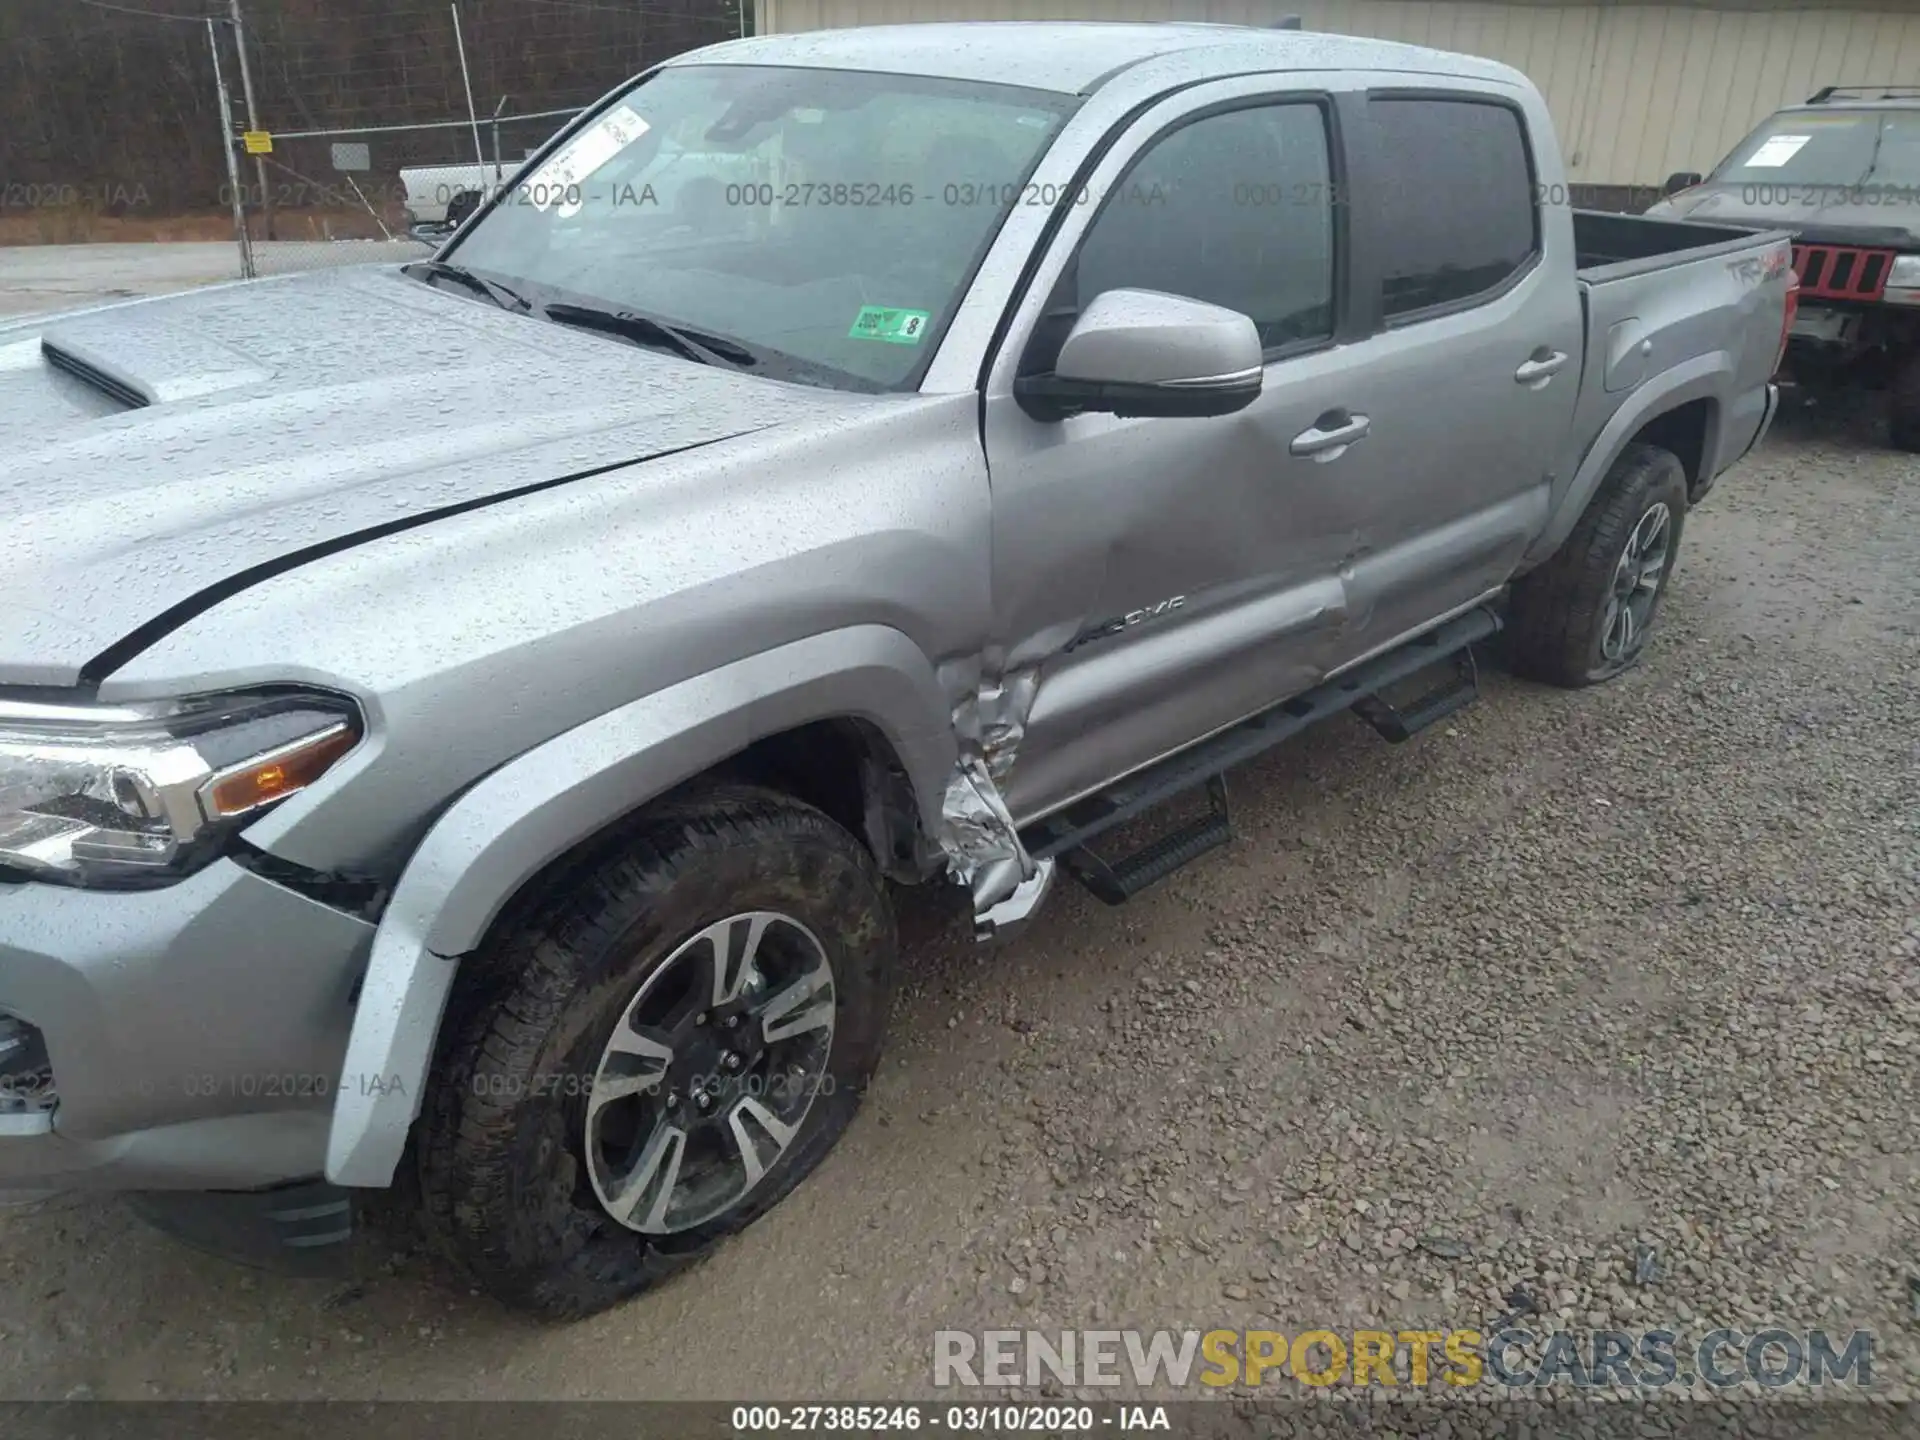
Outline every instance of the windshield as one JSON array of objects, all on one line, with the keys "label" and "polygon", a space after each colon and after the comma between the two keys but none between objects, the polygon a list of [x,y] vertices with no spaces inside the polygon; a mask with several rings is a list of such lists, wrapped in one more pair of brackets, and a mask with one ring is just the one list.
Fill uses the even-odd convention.
[{"label": "windshield", "polygon": [[1714,181],[1851,188],[1866,185],[1903,188],[1920,186],[1920,110],[1795,111],[1775,116],[1740,145],[1712,177]]},{"label": "windshield", "polygon": [[1003,86],[861,72],[721,65],[667,67],[617,97],[517,184],[442,258],[525,297],[538,312],[565,301],[555,318],[580,323],[579,307],[633,313],[721,343],[703,351],[710,363],[742,363],[761,373],[862,389],[901,388],[913,383],[1022,184],[1076,100]]}]

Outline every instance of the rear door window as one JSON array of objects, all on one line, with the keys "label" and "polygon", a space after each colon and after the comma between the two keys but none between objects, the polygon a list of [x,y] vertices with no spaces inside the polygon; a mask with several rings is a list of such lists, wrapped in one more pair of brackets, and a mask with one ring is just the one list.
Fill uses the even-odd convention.
[{"label": "rear door window", "polygon": [[1374,144],[1373,214],[1376,252],[1381,261],[1381,311],[1389,323],[1403,323],[1491,299],[1532,263],[1540,248],[1534,173],[1520,115],[1513,108],[1489,100],[1375,95],[1367,106]]}]

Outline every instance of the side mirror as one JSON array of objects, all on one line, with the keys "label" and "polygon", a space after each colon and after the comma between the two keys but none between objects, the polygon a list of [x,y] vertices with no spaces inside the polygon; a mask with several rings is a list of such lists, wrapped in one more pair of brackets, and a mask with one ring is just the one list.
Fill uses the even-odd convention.
[{"label": "side mirror", "polygon": [[1053,373],[1020,378],[1015,384],[1014,395],[1035,419],[1059,419],[1074,413],[1097,412],[1126,417],[1200,418],[1229,414],[1245,408],[1260,393],[1263,379],[1263,351],[1257,328],[1247,315],[1190,298],[1144,290],[1117,289],[1101,293],[1082,312],[1061,347]]},{"label": "side mirror", "polygon": [[1681,191],[1703,184],[1704,177],[1699,172],[1675,172],[1668,177],[1661,189],[1661,198],[1667,198]]}]

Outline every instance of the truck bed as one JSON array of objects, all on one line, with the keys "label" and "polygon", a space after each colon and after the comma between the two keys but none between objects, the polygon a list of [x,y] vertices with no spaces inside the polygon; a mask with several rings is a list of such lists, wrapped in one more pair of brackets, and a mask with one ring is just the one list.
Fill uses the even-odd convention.
[{"label": "truck bed", "polygon": [[[1689,252],[1739,248],[1766,233],[1747,228],[1658,219],[1607,212],[1576,210],[1573,214],[1576,262],[1582,277],[1603,281],[1666,266]],[[1589,275],[1589,271],[1605,271],[1604,275]]]},{"label": "truck bed", "polygon": [[1761,279],[1759,268],[1772,251],[1791,243],[1786,233],[1576,210],[1574,220],[1576,262],[1586,327],[1580,395],[1574,423],[1575,450],[1565,461],[1576,465],[1640,387],[1684,366],[1731,373],[1736,412],[1725,416],[1715,432],[1731,439],[1756,423],[1785,315],[1785,278]]}]

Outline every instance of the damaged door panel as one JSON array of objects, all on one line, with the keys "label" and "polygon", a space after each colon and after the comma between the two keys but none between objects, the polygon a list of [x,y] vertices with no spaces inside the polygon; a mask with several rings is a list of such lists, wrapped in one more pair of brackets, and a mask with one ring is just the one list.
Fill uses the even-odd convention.
[{"label": "damaged door panel", "polygon": [[[1012,814],[1028,820],[1317,682],[1338,662],[1349,616],[1342,573],[1379,482],[1364,442],[1332,455],[1298,452],[1296,438],[1343,410],[1358,357],[1335,342],[1340,245],[1330,201],[1283,206],[1252,227],[1233,207],[1233,179],[1254,173],[1298,183],[1302,197],[1327,197],[1338,166],[1332,152],[1326,98],[1292,96],[1220,109],[1217,98],[1194,94],[1143,116],[1105,161],[1093,190],[1111,198],[1068,215],[1022,314],[988,386],[984,433],[993,493],[995,631],[1023,680],[1003,725],[1015,755],[997,747],[990,767]],[[1263,393],[1238,414],[1207,420],[1034,415],[1012,393],[1015,374],[1045,373],[1082,309],[1098,295],[1126,287],[1189,294],[1252,316],[1266,348]],[[1131,203],[1138,194],[1159,195],[1163,203]]]}]

